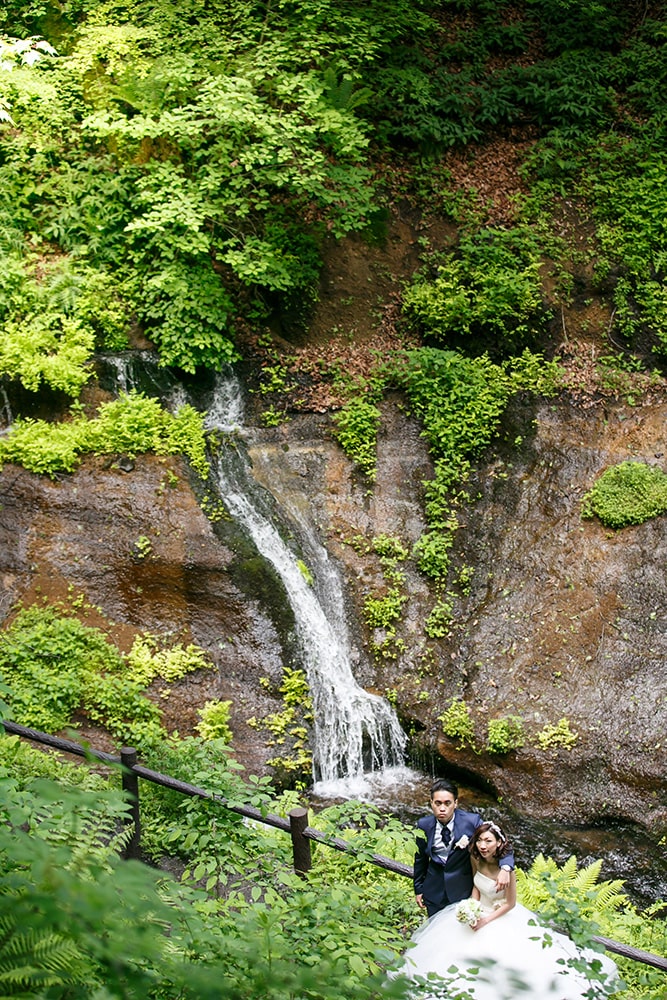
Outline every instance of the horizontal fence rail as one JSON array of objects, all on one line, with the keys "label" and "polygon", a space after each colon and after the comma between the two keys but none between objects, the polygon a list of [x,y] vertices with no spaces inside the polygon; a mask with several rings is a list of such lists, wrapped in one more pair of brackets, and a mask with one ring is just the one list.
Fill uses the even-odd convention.
[{"label": "horizontal fence rail", "polygon": [[[89,759],[94,759],[110,765],[122,765],[122,786],[130,796],[132,834],[125,852],[125,858],[139,857],[140,849],[139,778],[186,795],[214,801],[226,809],[253,821],[278,829],[290,835],[292,840],[294,869],[299,874],[305,877],[312,865],[310,841],[354,856],[361,853],[349,842],[317,830],[307,825],[308,810],[302,807],[291,810],[288,819],[269,813],[264,813],[252,806],[231,804],[223,796],[137,764],[137,752],[132,748],[123,748],[117,756],[26,727],[7,720],[0,720],[6,732],[62,752]],[[667,972],[667,958],[600,936],[595,936],[591,939],[608,951]],[[413,867],[381,855],[363,853],[363,861],[412,880]]]}]

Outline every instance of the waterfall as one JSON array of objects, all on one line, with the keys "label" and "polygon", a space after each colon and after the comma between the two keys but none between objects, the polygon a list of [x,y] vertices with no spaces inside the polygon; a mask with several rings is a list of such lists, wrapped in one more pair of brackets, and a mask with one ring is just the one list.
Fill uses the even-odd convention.
[{"label": "waterfall", "polygon": [[[307,581],[295,555],[285,543],[262,502],[260,488],[254,480],[247,460],[240,449],[227,447],[214,459],[214,471],[221,497],[230,513],[247,531],[260,553],[275,569],[283,582],[295,619],[299,646],[313,701],[314,723],[313,757],[314,775],[320,789],[341,779],[364,786],[364,774],[402,763],[406,737],[391,706],[381,697],[369,693],[357,684],[351,669],[347,634],[344,623],[342,586],[337,571],[317,537],[314,528],[300,519],[299,526],[304,559],[314,576],[314,585]],[[243,410],[241,389],[237,379],[219,377],[206,418],[207,427],[228,433],[242,428]]]},{"label": "waterfall", "polygon": [[98,363],[104,363],[111,369],[116,387],[119,392],[127,393],[132,386],[132,362],[131,355],[127,354],[105,354],[98,354]]},{"label": "waterfall", "polygon": [[[301,514],[297,526],[302,558],[314,577],[312,585],[305,577],[297,556],[282,539],[264,489],[253,478],[250,464],[242,444],[244,410],[241,384],[231,372],[217,376],[211,395],[197,391],[199,404],[205,394],[206,428],[235,436],[237,446],[222,447],[211,461],[220,496],[230,513],[249,535],[261,555],[273,566],[282,581],[294,616],[300,656],[312,696],[314,721],[313,768],[317,794],[363,797],[381,787],[392,789],[410,773],[402,766],[407,739],[389,702],[364,690],[356,681],[351,668],[348,636],[345,624],[343,590],[338,572],[317,536],[314,525]],[[98,364],[120,391],[147,387],[151,395],[157,391],[173,411],[187,402],[197,405],[183,385],[174,381],[148,352],[128,352],[124,356],[98,355]]]},{"label": "waterfall", "polygon": [[6,433],[13,421],[13,417],[10,402],[4,385],[0,385],[2,404],[0,407],[0,419],[7,424],[7,429],[0,431],[0,433]]},{"label": "waterfall", "polygon": [[133,389],[153,396],[164,396],[174,386],[173,377],[166,368],[160,368],[158,356],[154,352],[147,350],[130,350],[120,353],[98,352],[95,357],[98,378],[101,386],[116,392],[128,393]]}]

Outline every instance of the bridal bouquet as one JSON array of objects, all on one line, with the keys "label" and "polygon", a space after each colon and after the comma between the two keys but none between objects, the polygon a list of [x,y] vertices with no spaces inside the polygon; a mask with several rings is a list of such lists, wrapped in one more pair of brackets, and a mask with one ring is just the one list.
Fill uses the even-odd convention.
[{"label": "bridal bouquet", "polygon": [[458,903],[455,913],[457,920],[462,923],[466,923],[472,927],[483,914],[483,910],[480,902],[473,898],[468,898]]}]

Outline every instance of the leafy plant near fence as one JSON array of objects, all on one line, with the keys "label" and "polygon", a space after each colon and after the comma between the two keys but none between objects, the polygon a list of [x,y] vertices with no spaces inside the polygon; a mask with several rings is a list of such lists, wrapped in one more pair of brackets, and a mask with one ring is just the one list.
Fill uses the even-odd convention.
[{"label": "leafy plant near fence", "polygon": [[[559,927],[565,928],[572,938],[586,944],[591,934],[610,937],[643,950],[664,955],[667,951],[667,932],[663,920],[654,918],[664,911],[664,902],[649,906],[643,914],[631,903],[623,889],[623,880],[600,880],[603,863],[600,859],[578,869],[576,857],[572,856],[560,867],[554,860],[539,854],[527,871],[517,870],[517,894],[522,903]],[[664,973],[614,955],[625,988],[618,997],[649,1000],[659,995],[664,986]]]},{"label": "leafy plant near fence", "polygon": [[[3,994],[32,996],[47,990],[51,997],[104,995],[108,997],[146,996],[214,998],[223,994],[233,1000],[309,995],[316,1000],[341,1000],[352,993],[362,999],[380,996],[382,977],[378,950],[385,944],[387,958],[396,933],[380,910],[364,910],[360,890],[352,884],[307,888],[284,868],[279,890],[257,881],[258,898],[249,902],[236,892],[224,901],[184,883],[180,884],[136,862],[119,862],[106,838],[109,820],[122,816],[126,807],[118,792],[74,792],[46,780],[17,786],[4,769],[0,832],[0,914]],[[404,997],[405,989],[396,984],[381,996]]]},{"label": "leafy plant near fence", "polygon": [[[353,843],[356,857],[316,845],[313,869],[305,882],[290,872],[290,838],[274,829],[249,824],[210,801],[189,799],[142,781],[142,819],[150,828],[154,851],[179,855],[186,870],[180,882],[136,862],[118,862],[113,828],[126,814],[126,804],[109,781],[81,766],[62,763],[14,738],[0,734],[0,779],[4,791],[0,805],[0,913],[3,990],[8,995],[49,989],[49,996],[94,995],[103,989],[105,996],[219,997],[221,992],[235,1000],[281,1000],[286,996],[308,996],[316,1000],[340,1000],[351,995],[366,1000],[406,996],[404,983],[384,980],[384,971],[405,947],[405,936],[419,921],[407,880],[365,863],[373,852],[410,863],[414,832],[367,804],[351,802],[328,808],[309,818],[310,825]],[[578,870],[575,857],[561,867],[539,855],[528,871],[517,871],[520,901],[585,942],[593,931],[660,954],[667,944],[658,906],[641,915],[629,902],[620,881],[600,881],[601,861]],[[172,740],[151,751],[150,765],[238,801],[253,802],[282,815],[296,803],[295,792],[276,799],[265,784],[241,781],[221,744]],[[661,1000],[664,973],[620,959],[629,988],[618,996],[627,1000]]]},{"label": "leafy plant near fence", "polygon": [[147,686],[158,676],[170,682],[194,670],[209,666],[203,652],[192,645],[184,649],[181,644],[160,649],[154,636],[139,637],[127,658],[98,630],[84,625],[76,618],[63,614],[56,607],[35,605],[20,611],[9,628],[0,633],[0,676],[10,691],[7,700],[14,720],[21,724],[52,733],[74,724],[76,713],[83,712],[90,721],[103,727],[120,743],[144,749],[166,737],[161,721],[161,710],[146,695]]}]

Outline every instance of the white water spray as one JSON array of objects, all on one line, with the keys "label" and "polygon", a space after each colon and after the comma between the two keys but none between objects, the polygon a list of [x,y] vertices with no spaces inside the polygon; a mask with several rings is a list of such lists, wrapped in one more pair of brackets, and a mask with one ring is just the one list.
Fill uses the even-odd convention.
[{"label": "white water spray", "polygon": [[[269,516],[262,512],[257,496],[258,486],[252,479],[248,463],[234,448],[223,448],[216,464],[215,473],[221,496],[230,513],[247,531],[259,551],[273,566],[282,580],[294,615],[302,658],[313,700],[314,719],[314,771],[320,790],[344,791],[341,780],[356,794],[363,790],[365,772],[373,772],[402,763],[406,738],[390,705],[382,698],[367,692],[357,684],[352,672],[343,612],[343,595],[339,577],[324,548],[317,539],[313,527],[300,520],[301,542],[318,590],[308,583],[293,552],[284,542]],[[219,380],[207,418],[207,427],[229,432],[242,426],[243,412],[241,390],[237,381],[232,377]]]}]

